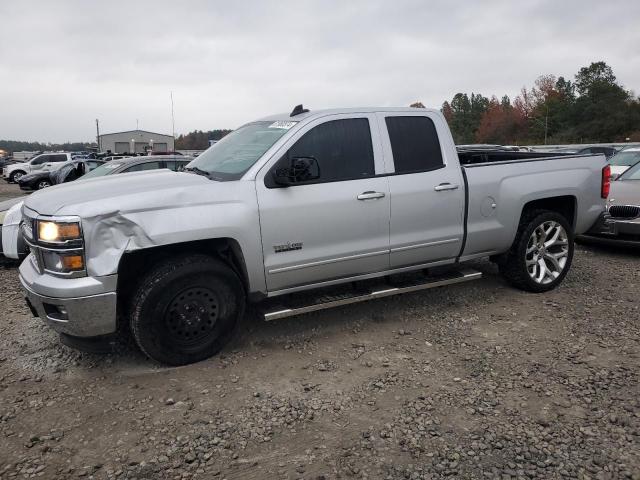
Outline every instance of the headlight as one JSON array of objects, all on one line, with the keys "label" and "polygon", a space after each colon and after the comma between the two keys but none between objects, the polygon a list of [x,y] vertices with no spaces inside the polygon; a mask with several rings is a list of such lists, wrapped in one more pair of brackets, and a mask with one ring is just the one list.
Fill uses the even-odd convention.
[{"label": "headlight", "polygon": [[37,233],[38,231],[38,240],[49,243],[63,243],[69,241],[78,240],[82,239],[80,226],[78,222],[43,221],[38,219]]}]

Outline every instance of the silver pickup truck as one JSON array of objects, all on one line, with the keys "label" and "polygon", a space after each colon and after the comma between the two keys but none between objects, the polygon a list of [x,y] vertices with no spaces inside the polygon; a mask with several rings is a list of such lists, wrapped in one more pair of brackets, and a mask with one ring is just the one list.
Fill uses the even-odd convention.
[{"label": "silver pickup truck", "polygon": [[23,206],[22,234],[32,251],[20,267],[20,278],[30,309],[70,342],[130,331],[141,350],[156,361],[176,365],[197,361],[215,354],[230,337],[249,303],[256,303],[268,320],[342,304],[479,278],[480,272],[459,269],[459,263],[489,256],[512,285],[530,292],[544,292],[559,285],[572,263],[574,234],[586,232],[604,210],[610,174],[603,155],[556,157],[524,152],[491,152],[470,150],[458,153],[444,118],[437,110],[396,108],[326,110],[311,112],[299,106],[292,113],[272,116],[241,126],[188,165],[188,172],[163,171],[134,173],[59,185],[31,195]]}]

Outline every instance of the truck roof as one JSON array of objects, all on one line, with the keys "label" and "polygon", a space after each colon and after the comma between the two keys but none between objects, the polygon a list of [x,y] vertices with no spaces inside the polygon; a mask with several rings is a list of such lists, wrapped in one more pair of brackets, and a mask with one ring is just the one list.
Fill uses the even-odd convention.
[{"label": "truck roof", "polygon": [[259,119],[256,121],[300,121],[306,119],[315,118],[329,115],[344,114],[367,113],[388,112],[392,112],[396,113],[400,112],[415,113],[425,112],[434,113],[440,113],[438,109],[426,108],[400,107],[354,107],[352,108],[343,108],[329,109],[313,110],[292,116],[291,113],[281,113],[268,116]]}]

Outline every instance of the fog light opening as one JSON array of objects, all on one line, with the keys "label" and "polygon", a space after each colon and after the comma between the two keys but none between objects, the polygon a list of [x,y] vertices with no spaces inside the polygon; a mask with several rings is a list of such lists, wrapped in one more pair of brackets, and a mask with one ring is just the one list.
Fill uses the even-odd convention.
[{"label": "fog light opening", "polygon": [[43,306],[48,318],[55,320],[62,321],[68,321],[68,312],[65,306],[60,305],[56,305],[45,303],[43,303]]}]

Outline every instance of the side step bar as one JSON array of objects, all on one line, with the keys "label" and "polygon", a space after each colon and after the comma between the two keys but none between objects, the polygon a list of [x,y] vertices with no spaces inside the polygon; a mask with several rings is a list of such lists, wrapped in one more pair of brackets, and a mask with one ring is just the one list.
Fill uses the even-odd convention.
[{"label": "side step bar", "polygon": [[442,276],[433,278],[428,278],[423,282],[400,286],[395,286],[388,284],[383,284],[377,285],[375,289],[365,294],[359,294],[355,293],[350,296],[338,295],[335,300],[330,298],[324,297],[325,301],[320,301],[316,303],[288,308],[281,306],[272,310],[263,312],[265,321],[270,321],[350,304],[406,293],[466,282],[478,279],[482,277],[482,273],[472,269],[465,269],[452,272]]}]

